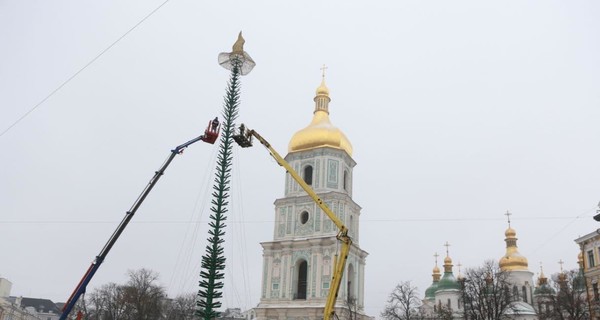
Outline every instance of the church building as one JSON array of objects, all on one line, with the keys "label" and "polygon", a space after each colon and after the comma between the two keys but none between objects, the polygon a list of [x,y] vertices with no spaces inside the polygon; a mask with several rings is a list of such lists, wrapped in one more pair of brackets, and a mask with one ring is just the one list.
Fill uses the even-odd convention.
[{"label": "church building", "polygon": [[[260,302],[253,312],[256,320],[293,319],[303,320],[322,319],[326,300],[329,293],[336,255],[341,246],[336,238],[338,231],[336,226],[293,179],[290,174],[286,172],[284,196],[275,200],[273,240],[261,243],[263,250],[262,290]],[[335,307],[335,312],[339,318],[368,319],[364,312],[364,286],[365,260],[368,253],[360,248],[360,223],[361,207],[353,201],[353,170],[356,164],[352,157],[352,145],[344,133],[330,122],[329,104],[331,100],[324,78],[316,91],[315,103],[312,122],[305,128],[295,133],[291,139],[285,159],[348,228],[353,242],[347,261]]]},{"label": "church building", "polygon": [[[510,220],[509,225],[505,232],[506,252],[499,261],[500,272],[506,274],[508,286],[505,290],[510,290],[512,302],[506,312],[511,319],[520,320],[538,320],[538,314],[532,305],[545,305],[548,291],[547,285],[542,289],[534,291],[533,274],[528,268],[528,259],[518,252],[516,232],[510,225]],[[426,291],[420,311],[425,317],[430,319],[437,318],[442,310],[449,312],[454,319],[464,319],[464,303],[462,295],[461,276],[454,278],[452,260],[447,252],[444,262],[444,273],[442,277],[436,261],[432,276],[434,281]],[[545,283],[545,278],[542,273],[540,281],[540,286]]]}]

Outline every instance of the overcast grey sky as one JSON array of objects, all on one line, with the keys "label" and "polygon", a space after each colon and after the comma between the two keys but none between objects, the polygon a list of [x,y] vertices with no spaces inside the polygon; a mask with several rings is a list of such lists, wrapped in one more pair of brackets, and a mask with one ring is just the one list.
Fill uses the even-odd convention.
[{"label": "overcast grey sky", "polygon": [[[0,138],[0,275],[13,282],[13,294],[65,301],[83,273],[171,148],[200,134],[209,119],[220,114],[228,73],[215,62],[219,52],[230,50],[239,30],[244,30],[247,51],[258,65],[243,81],[240,120],[261,133],[284,155],[292,134],[310,123],[321,64],[326,64],[332,122],[346,133],[354,148],[354,200],[362,206],[360,246],[368,252],[365,290],[367,314],[377,317],[395,283],[409,279],[423,292],[431,282],[434,252],[444,252],[443,242],[448,241],[453,262],[472,267],[504,255],[505,212],[510,209],[521,253],[529,259],[530,271],[537,272],[542,261],[546,275],[559,271],[558,259],[566,261],[565,268],[575,268],[578,249],[572,240],[599,227],[591,218],[600,199],[600,60],[600,3],[596,1],[373,1],[304,1],[295,3],[276,1],[205,1],[171,0]],[[0,132],[8,127],[164,1],[0,1]],[[197,290],[199,260],[205,248],[207,208],[217,147],[199,143],[177,157],[121,238],[90,285],[91,289],[107,282],[124,282],[126,270],[144,267],[158,271],[170,295]],[[232,205],[226,243],[228,255],[224,307],[252,308],[259,302],[262,253],[259,242],[273,239],[273,200],[283,196],[284,172],[261,147],[235,151]]]}]

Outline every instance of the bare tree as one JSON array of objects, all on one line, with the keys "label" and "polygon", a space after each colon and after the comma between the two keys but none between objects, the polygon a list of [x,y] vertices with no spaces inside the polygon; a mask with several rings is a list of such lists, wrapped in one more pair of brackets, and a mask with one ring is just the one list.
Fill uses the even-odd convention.
[{"label": "bare tree", "polygon": [[158,274],[150,270],[144,269],[128,271],[129,281],[124,285],[113,283],[106,284],[95,290],[89,295],[86,319],[93,320],[154,320],[163,319],[164,301],[166,296],[163,288],[156,283],[158,279]]},{"label": "bare tree", "polygon": [[436,307],[434,314],[434,319],[443,320],[453,320],[454,318],[454,313],[452,309],[447,306],[443,305],[440,305]]},{"label": "bare tree", "polygon": [[138,270],[128,270],[129,280],[123,288],[125,293],[125,297],[126,303],[131,307],[131,320],[153,320],[162,318],[163,306],[163,301],[166,296],[164,288],[157,284],[158,278],[158,273],[143,268]]},{"label": "bare tree", "polygon": [[552,319],[563,320],[586,320],[590,318],[585,285],[583,274],[580,274],[579,270],[575,269],[562,273],[554,274],[552,277],[553,283],[556,289],[556,294],[549,297],[551,306],[550,310]]},{"label": "bare tree", "polygon": [[129,306],[125,303],[123,287],[115,283],[108,283],[93,291],[89,296],[89,306],[87,309],[87,319],[94,320],[113,320],[124,319],[129,316]]},{"label": "bare tree", "polygon": [[512,287],[508,281],[509,273],[500,271],[497,261],[488,260],[480,267],[467,270],[462,290],[465,318],[483,320],[498,320],[511,319],[516,312],[513,308],[513,300],[512,291],[508,288]]},{"label": "bare tree", "polygon": [[385,309],[381,313],[381,317],[388,320],[416,320],[422,318],[418,310],[418,309],[421,304],[417,287],[413,287],[408,280],[397,285],[390,295]]},{"label": "bare tree", "polygon": [[197,293],[180,294],[175,298],[167,302],[165,316],[166,320],[191,320],[196,319],[195,314]]},{"label": "bare tree", "polygon": [[339,318],[343,320],[358,320],[361,318],[359,313],[359,309],[357,299],[353,297],[348,297],[345,302],[345,306],[340,313],[340,314]]}]

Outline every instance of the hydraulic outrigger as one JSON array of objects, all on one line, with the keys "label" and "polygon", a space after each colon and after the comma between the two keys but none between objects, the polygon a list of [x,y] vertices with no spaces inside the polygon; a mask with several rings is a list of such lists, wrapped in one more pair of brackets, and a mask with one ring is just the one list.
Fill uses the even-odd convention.
[{"label": "hydraulic outrigger", "polygon": [[334,271],[332,275],[331,285],[324,310],[324,320],[329,320],[333,318],[335,313],[334,309],[347,259],[352,243],[351,239],[348,235],[348,229],[343,223],[328,207],[323,201],[305,181],[300,176],[273,148],[267,141],[254,130],[247,130],[243,124],[239,127],[239,134],[232,137],[240,146],[244,148],[252,146],[252,138],[254,137],[263,145],[267,148],[271,156],[276,160],[278,164],[286,169],[292,177],[313,200],[337,227],[338,231],[336,237],[342,244],[340,253],[340,257],[334,260]]},{"label": "hydraulic outrigger", "polygon": [[[208,126],[203,135],[201,135],[189,141],[174,148],[168,158],[151,179],[148,184],[134,203],[105,245],[102,249],[99,255],[95,258],[64,306],[60,320],[65,320],[80,297],[86,290],[88,284],[125,228],[133,217],[136,212],[152,189],[156,184],[176,155],[180,154],[189,146],[199,141],[203,141],[210,144],[214,144],[219,135],[220,125],[217,117],[209,122]],[[81,314],[78,314],[77,319],[81,319]]]}]

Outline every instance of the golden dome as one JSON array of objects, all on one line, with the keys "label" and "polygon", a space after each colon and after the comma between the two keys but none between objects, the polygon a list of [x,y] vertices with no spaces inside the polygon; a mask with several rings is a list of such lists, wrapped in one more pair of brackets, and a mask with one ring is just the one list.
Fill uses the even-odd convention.
[{"label": "golden dome", "polygon": [[505,236],[508,238],[514,238],[516,235],[516,231],[513,229],[509,227],[505,232]]},{"label": "golden dome", "polygon": [[448,255],[444,260],[444,264],[446,265],[448,264],[452,264],[452,260]]},{"label": "golden dome", "polygon": [[323,78],[321,83],[319,87],[317,88],[316,93],[317,97],[319,95],[325,95],[329,96],[329,90],[326,85],[324,79],[325,78]]},{"label": "golden dome", "polygon": [[323,79],[316,91],[315,104],[315,109],[312,121],[307,127],[295,133],[289,143],[288,148],[288,152],[293,152],[313,149],[323,147],[330,147],[340,149],[346,151],[351,156],[353,151],[351,143],[342,131],[331,124],[329,117],[328,105],[330,101],[329,95],[329,91]]},{"label": "golden dome", "polygon": [[505,231],[506,239],[506,254],[500,259],[499,264],[502,271],[528,270],[528,263],[527,259],[518,252],[517,245],[516,231],[510,227]]},{"label": "golden dome", "polygon": [[438,266],[436,265],[433,269],[433,274],[440,274],[440,270]]}]

